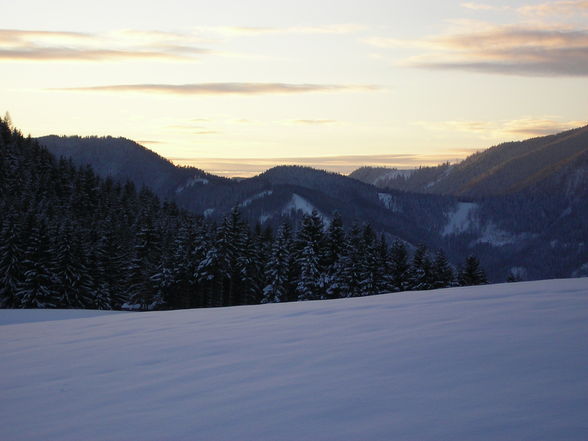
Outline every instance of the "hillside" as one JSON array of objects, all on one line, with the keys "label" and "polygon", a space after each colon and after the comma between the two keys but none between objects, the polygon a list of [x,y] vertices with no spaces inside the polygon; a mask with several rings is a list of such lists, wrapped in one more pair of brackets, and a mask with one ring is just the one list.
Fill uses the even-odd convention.
[{"label": "hillside", "polygon": [[62,311],[62,321],[54,317],[31,323],[26,311],[0,311],[0,322],[23,320],[30,323],[0,325],[0,350],[4,356],[0,389],[5,405],[0,413],[0,439],[13,441],[142,440],[377,440],[579,440],[588,438],[588,344],[588,279],[534,282],[385,295],[354,299],[169,312],[121,313],[76,319],[77,311]]},{"label": "hillside", "polygon": [[[285,220],[299,227],[303,215],[316,209],[327,224],[337,211],[348,226],[368,222],[390,241],[400,239],[413,249],[423,242],[431,249],[442,248],[454,264],[459,264],[469,254],[479,255],[491,281],[504,281],[510,273],[525,280],[582,276],[588,274],[588,231],[583,221],[588,215],[588,156],[586,152],[588,127],[560,134],[497,146],[469,158],[461,164],[421,168],[413,171],[363,168],[351,175],[369,181],[360,183],[357,179],[306,167],[286,166],[275,167],[255,177],[236,181],[200,174],[199,170],[177,167],[132,141],[110,138],[78,138],[50,137],[49,149],[69,152],[76,163],[96,165],[104,177],[113,169],[124,171],[136,168],[138,173],[117,175],[121,179],[132,178],[137,185],[146,184],[159,189],[158,196],[175,200],[180,207],[220,223],[235,205],[250,223],[277,229]],[[128,151],[123,162],[133,166],[121,165],[117,157],[108,152],[117,151],[123,143]],[[441,188],[454,188],[449,195],[434,194]],[[173,176],[169,183],[161,183],[164,176]],[[146,171],[142,172],[144,155]],[[500,194],[488,197],[494,191]],[[154,187],[148,180],[152,176]]]},{"label": "hillside", "polygon": [[45,147],[58,158],[62,157],[71,158],[76,165],[83,166],[87,164],[91,165],[95,172],[101,176],[124,182],[128,180],[134,182],[137,187],[147,186],[161,198],[166,199],[172,198],[184,187],[211,180],[223,183],[226,179],[210,175],[199,169],[191,167],[179,167],[150,150],[135,142],[124,138],[102,137],[57,136],[51,135],[38,138],[39,143]]},{"label": "hillside", "polygon": [[[401,173],[394,169],[378,168],[362,168],[355,171],[350,176],[363,182],[370,183],[379,187],[408,191],[441,194],[448,194],[464,197],[483,197],[510,194],[523,191],[534,191],[539,187],[549,186],[563,174],[571,174],[576,181],[580,163],[585,163],[588,158],[588,126],[553,135],[535,138],[523,141],[505,143],[472,155],[461,162],[450,166],[446,164],[435,167],[426,167]],[[587,171],[580,166],[583,174]]]}]

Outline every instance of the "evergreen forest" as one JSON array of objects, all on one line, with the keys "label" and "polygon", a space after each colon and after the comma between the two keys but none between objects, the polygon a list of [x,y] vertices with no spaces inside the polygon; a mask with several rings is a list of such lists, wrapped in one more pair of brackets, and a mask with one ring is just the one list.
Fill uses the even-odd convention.
[{"label": "evergreen forest", "polygon": [[305,215],[300,223],[285,222],[277,229],[250,224],[235,207],[221,222],[214,222],[180,209],[172,202],[163,202],[146,187],[138,188],[131,182],[123,183],[100,177],[88,166],[75,166],[71,160],[57,159],[33,139],[23,136],[6,117],[0,120],[0,306],[4,308],[76,308],[146,310],[210,307],[364,296],[382,293],[488,283],[477,257],[469,256],[457,271],[441,250],[428,250],[424,244],[413,250],[405,242],[397,241],[390,244],[367,223],[345,225],[336,212],[327,224],[317,212]]}]

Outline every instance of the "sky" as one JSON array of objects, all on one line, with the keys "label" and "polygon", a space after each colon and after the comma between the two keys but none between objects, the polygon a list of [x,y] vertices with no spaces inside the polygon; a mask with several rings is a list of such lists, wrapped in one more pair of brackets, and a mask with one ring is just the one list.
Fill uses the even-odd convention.
[{"label": "sky", "polygon": [[588,0],[535,1],[529,0],[470,2],[444,0],[234,1],[169,0],[162,2],[104,0],[100,2],[19,0],[3,6],[0,16],[0,113],[9,112],[16,127],[30,136],[56,135],[109,135],[130,138],[178,164],[192,165],[225,176],[251,176],[277,164],[300,164],[347,173],[364,164],[408,168],[459,159],[499,143],[553,133],[588,124]]}]

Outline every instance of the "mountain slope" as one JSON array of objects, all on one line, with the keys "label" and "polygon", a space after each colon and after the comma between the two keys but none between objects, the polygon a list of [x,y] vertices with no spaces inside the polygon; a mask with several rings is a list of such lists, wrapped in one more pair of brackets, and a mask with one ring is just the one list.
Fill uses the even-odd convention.
[{"label": "mountain slope", "polygon": [[[588,363],[588,279],[533,282],[386,295],[343,300],[150,313],[122,313],[98,317],[74,319],[76,311],[61,311],[68,320],[1,325],[0,351],[3,355],[3,373],[0,377],[0,392],[6,405],[0,415],[0,439],[16,441],[33,440],[194,440],[383,440],[555,440],[588,438],[588,374],[585,367]],[[0,320],[21,311],[0,311]]]},{"label": "mountain slope", "polygon": [[[588,275],[588,229],[582,220],[588,217],[588,207],[584,202],[588,195],[588,158],[584,142],[587,136],[588,127],[561,134],[498,146],[468,158],[461,167],[449,164],[410,171],[362,169],[361,173],[372,180],[385,175],[381,182],[393,182],[399,189],[381,189],[353,178],[304,167],[287,166],[275,167],[256,177],[237,181],[199,174],[198,169],[182,169],[155,155],[158,168],[148,176],[174,175],[172,184],[155,184],[161,189],[160,196],[171,198],[181,207],[215,220],[221,220],[234,206],[238,206],[246,219],[276,228],[284,219],[297,224],[303,215],[316,209],[327,223],[335,210],[341,214],[346,225],[367,222],[390,240],[398,238],[415,247],[420,243],[445,250],[453,263],[458,264],[470,253],[481,258],[490,280],[503,282],[510,273],[527,280]],[[120,141],[112,138],[100,138],[94,141],[103,145],[92,154],[84,156],[92,163],[107,164],[98,168],[106,174],[110,163],[123,170],[112,155],[100,153],[112,151]],[[141,156],[147,149],[126,140],[129,149],[139,151],[128,155],[135,159],[132,166],[142,168]],[[68,150],[80,163],[84,151],[83,146]],[[461,189],[449,195],[434,194],[444,187]],[[55,144],[70,142],[65,138],[53,138]],[[480,197],[492,191],[501,193],[490,197]],[[488,166],[486,175],[475,175]],[[419,189],[420,193],[406,191]]]},{"label": "mountain slope", "polygon": [[39,143],[44,146],[58,158],[63,157],[71,158],[76,165],[91,165],[95,172],[104,177],[110,177],[118,181],[132,180],[137,187],[148,186],[160,197],[166,199],[173,198],[176,192],[181,192],[183,188],[200,184],[210,181],[222,182],[226,179],[208,174],[197,168],[176,166],[168,160],[147,149],[139,144],[124,138],[102,137],[81,137],[75,136],[69,137],[52,135],[38,138]]},{"label": "mountain slope", "polygon": [[409,191],[442,194],[450,194],[464,197],[482,197],[509,194],[521,191],[531,191],[551,179],[553,175],[581,160],[585,159],[588,154],[588,126],[553,135],[535,138],[524,141],[505,143],[475,154],[454,165],[445,164],[435,167],[425,167],[406,174],[395,173],[393,169],[359,169],[349,175],[364,182],[368,182],[383,188],[392,188]]}]

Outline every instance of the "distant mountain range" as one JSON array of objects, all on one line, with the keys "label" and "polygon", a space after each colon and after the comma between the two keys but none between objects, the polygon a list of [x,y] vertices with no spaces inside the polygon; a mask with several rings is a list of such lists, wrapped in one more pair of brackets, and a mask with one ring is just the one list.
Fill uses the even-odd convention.
[{"label": "distant mountain range", "polygon": [[99,174],[118,180],[132,180],[137,186],[146,185],[162,198],[175,201],[179,206],[212,219],[219,219],[236,205],[252,223],[276,225],[286,217],[298,221],[302,214],[318,210],[326,221],[338,210],[346,224],[367,222],[390,239],[400,239],[413,246],[424,243],[433,248],[444,248],[453,262],[460,262],[465,255],[472,253],[480,257],[492,281],[504,281],[508,275],[523,279],[532,279],[588,275],[588,207],[588,126],[555,135],[503,144],[473,155],[458,164],[425,167],[410,171],[381,168],[360,168],[348,176],[297,166],[278,166],[252,178],[233,180],[212,175],[196,168],[178,166],[132,141],[122,138],[41,137],[38,141],[56,155],[70,157],[78,165],[90,164]]}]

